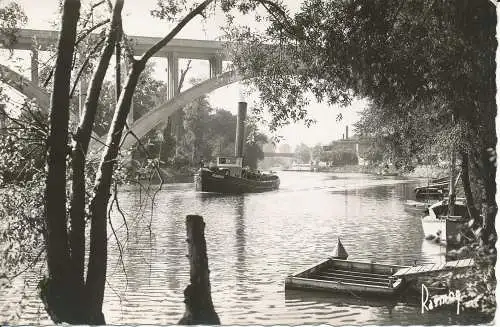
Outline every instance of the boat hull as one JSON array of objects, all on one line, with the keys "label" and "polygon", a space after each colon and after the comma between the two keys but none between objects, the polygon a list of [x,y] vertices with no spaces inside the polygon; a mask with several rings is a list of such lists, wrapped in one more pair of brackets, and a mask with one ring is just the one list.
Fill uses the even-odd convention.
[{"label": "boat hull", "polygon": [[461,216],[440,216],[438,217],[426,216],[422,218],[422,227],[424,232],[424,236],[426,240],[431,240],[439,244],[444,246],[448,245],[449,241],[453,242],[460,230],[462,226],[466,223],[466,219]]},{"label": "boat hull", "polygon": [[424,236],[427,240],[431,240],[442,245],[447,245],[448,241],[455,238],[462,225],[468,220],[468,210],[466,206],[462,201],[458,201],[455,203],[454,210],[455,215],[452,216],[448,215],[448,200],[442,200],[428,207],[429,214],[422,218],[422,227],[424,232]]},{"label": "boat hull", "polygon": [[427,216],[422,218],[422,226],[424,233],[425,239],[434,241],[442,245],[446,245],[446,234],[447,236],[446,227],[446,218],[436,218]]},{"label": "boat hull", "polygon": [[285,281],[285,288],[290,289],[296,289],[326,291],[335,293],[362,294],[377,296],[383,295],[388,296],[396,295],[403,285],[402,279],[393,279],[392,276],[398,270],[407,266],[389,265],[353,261],[338,259],[329,259],[295,275],[288,276]]},{"label": "boat hull", "polygon": [[211,192],[231,194],[239,194],[246,193],[263,192],[275,190],[279,188],[280,181],[278,177],[267,180],[256,180],[224,175],[219,174],[216,172],[206,169],[201,169],[194,177],[196,191],[207,192]]},{"label": "boat hull", "polygon": [[407,200],[404,204],[404,210],[409,213],[413,215],[420,216],[424,216],[426,213],[430,204],[424,202],[420,202],[411,200]]}]

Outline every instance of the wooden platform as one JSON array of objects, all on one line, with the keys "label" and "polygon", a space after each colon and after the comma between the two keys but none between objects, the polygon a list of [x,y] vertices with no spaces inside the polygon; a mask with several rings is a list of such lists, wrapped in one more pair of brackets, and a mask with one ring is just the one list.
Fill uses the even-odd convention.
[{"label": "wooden platform", "polygon": [[442,272],[454,270],[456,269],[472,267],[474,263],[473,259],[464,259],[442,263],[428,264],[409,267],[398,270],[395,274],[391,275],[395,278],[402,278],[406,280],[410,279],[424,275]]}]

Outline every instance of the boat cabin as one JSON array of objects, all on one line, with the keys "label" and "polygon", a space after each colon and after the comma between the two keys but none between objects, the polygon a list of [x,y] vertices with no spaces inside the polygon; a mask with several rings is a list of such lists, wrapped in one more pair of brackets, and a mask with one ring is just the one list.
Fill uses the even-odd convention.
[{"label": "boat cabin", "polygon": [[216,166],[219,171],[224,171],[225,175],[227,175],[235,177],[241,177],[242,175],[242,162],[243,158],[241,157],[217,157],[217,162]]}]

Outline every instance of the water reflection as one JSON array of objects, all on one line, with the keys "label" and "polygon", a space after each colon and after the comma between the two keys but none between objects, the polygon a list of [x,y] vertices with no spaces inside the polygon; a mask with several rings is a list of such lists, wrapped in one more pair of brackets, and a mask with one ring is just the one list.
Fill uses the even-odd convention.
[{"label": "water reflection", "polygon": [[235,244],[236,260],[234,268],[236,272],[236,276],[237,284],[240,289],[245,283],[245,279],[247,269],[246,262],[246,249],[245,220],[245,200],[244,196],[240,196],[236,201],[235,206],[236,206],[235,223]]},{"label": "water reflection", "polygon": [[285,290],[285,303],[290,304],[298,302],[305,302],[323,305],[329,304],[338,307],[362,308],[367,307],[386,307],[389,311],[397,305],[398,301],[392,298],[368,297],[362,297],[352,294],[335,294],[334,297],[331,293],[325,292],[290,290]]}]

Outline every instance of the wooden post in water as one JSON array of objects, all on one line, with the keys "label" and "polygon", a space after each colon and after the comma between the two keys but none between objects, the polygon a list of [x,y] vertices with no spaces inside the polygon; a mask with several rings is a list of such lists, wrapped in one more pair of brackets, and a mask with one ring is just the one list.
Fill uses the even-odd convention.
[{"label": "wooden post in water", "polygon": [[202,217],[197,215],[187,215],[186,220],[188,251],[188,256],[190,264],[190,283],[184,291],[185,302],[185,311],[184,316],[180,319],[179,324],[186,325],[204,324],[219,325],[220,321],[212,303],[209,275],[208,263],[204,233],[205,224]]}]

